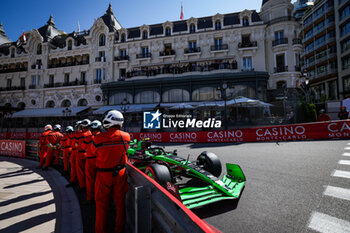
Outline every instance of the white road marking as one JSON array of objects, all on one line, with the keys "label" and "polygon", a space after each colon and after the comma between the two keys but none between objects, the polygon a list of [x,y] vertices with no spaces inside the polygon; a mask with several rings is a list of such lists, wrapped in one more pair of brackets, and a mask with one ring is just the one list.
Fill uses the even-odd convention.
[{"label": "white road marking", "polygon": [[350,147],[345,147],[345,150],[350,150]]},{"label": "white road marking", "polygon": [[331,186],[327,186],[323,194],[329,196],[333,197],[350,201],[350,189],[348,189],[337,187]]},{"label": "white road marking", "polygon": [[332,176],[344,178],[349,178],[350,180],[350,172],[346,171],[339,170],[335,170],[332,175]]},{"label": "white road marking", "polygon": [[341,155],[346,156],[350,156],[350,153],[344,153]]},{"label": "white road marking", "polygon": [[338,163],[338,164],[343,165],[350,165],[350,160],[340,160]]},{"label": "white road marking", "polygon": [[344,178],[346,178],[350,179],[350,172],[346,171],[336,170],[335,169],[332,175],[333,176]]},{"label": "white road marking", "polygon": [[332,216],[317,212],[313,212],[308,227],[316,231],[323,233],[349,233],[350,231],[350,222],[340,219],[333,217]]}]

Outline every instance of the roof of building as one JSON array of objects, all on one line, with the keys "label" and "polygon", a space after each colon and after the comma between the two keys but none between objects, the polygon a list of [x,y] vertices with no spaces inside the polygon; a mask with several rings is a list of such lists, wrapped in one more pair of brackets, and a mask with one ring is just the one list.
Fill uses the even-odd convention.
[{"label": "roof of building", "polygon": [[43,38],[43,41],[46,42],[50,39],[62,34],[62,32],[58,30],[55,26],[55,24],[52,15],[50,15],[50,17],[48,21],[47,20],[47,24],[39,28],[38,31]]},{"label": "roof of building", "polygon": [[6,36],[5,31],[2,24],[0,22],[0,45],[8,43],[9,43],[13,42]]},{"label": "roof of building", "polygon": [[150,28],[150,34],[151,36],[158,35],[162,35],[163,33],[163,26],[162,24],[159,24],[155,25],[151,25]]},{"label": "roof of building", "polygon": [[232,13],[230,14],[225,14],[224,17],[224,26],[238,24],[240,24],[239,13]]},{"label": "roof of building", "polygon": [[198,21],[198,26],[197,24],[198,29],[212,28],[213,26],[212,17],[206,17],[204,18],[199,18]]},{"label": "roof of building", "polygon": [[105,14],[101,17],[104,22],[109,29],[109,32],[112,32],[118,30],[118,29],[117,25],[121,25],[120,24],[114,15],[114,13],[112,9],[111,3],[109,3],[109,5],[108,9],[107,9]]}]

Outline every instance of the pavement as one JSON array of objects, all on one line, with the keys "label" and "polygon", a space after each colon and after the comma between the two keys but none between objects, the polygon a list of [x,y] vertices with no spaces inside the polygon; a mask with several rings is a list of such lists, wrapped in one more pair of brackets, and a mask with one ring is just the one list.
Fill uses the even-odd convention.
[{"label": "pavement", "polygon": [[83,228],[80,208],[78,200],[73,189],[64,187],[68,182],[57,170],[50,168],[47,172],[37,168],[38,162],[29,160],[0,156],[0,232],[4,233],[11,232],[51,232],[78,233],[83,232]]}]

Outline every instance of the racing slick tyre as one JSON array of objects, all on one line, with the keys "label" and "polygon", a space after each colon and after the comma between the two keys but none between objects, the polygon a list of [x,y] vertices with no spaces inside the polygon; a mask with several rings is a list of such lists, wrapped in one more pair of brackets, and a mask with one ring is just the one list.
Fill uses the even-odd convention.
[{"label": "racing slick tyre", "polygon": [[151,164],[150,166],[146,168],[145,173],[148,176],[153,179],[161,185],[161,186],[166,187],[166,183],[168,182],[172,182],[172,179],[171,174],[167,166],[159,164]]},{"label": "racing slick tyre", "polygon": [[204,167],[203,168],[203,169],[209,172],[216,177],[219,177],[222,171],[222,168],[220,160],[214,153],[205,151],[198,156],[197,161],[198,161],[197,164]]}]

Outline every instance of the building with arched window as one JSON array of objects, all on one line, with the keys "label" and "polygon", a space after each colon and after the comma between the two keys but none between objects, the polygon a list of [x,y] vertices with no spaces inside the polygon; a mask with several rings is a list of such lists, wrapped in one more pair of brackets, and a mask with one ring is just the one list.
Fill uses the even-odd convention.
[{"label": "building with arched window", "polygon": [[52,15],[44,26],[25,32],[26,41],[20,36],[17,42],[12,42],[7,38],[2,25],[0,25],[0,106],[10,103],[13,107],[23,102],[26,109],[56,108],[86,106],[97,109],[105,105],[118,105],[126,98],[130,104],[152,104],[218,100],[216,89],[224,82],[237,90],[234,94],[267,101],[270,93],[276,91],[280,82],[284,82],[286,88],[297,88],[297,82],[301,77],[299,62],[296,58],[301,54],[302,46],[295,40],[300,31],[300,24],[289,15],[294,6],[288,0],[264,0],[261,12],[250,10],[189,19],[128,28],[124,28],[116,18],[110,4],[104,15],[98,18],[88,30],[66,33],[57,28]]}]

